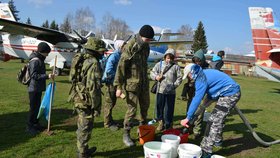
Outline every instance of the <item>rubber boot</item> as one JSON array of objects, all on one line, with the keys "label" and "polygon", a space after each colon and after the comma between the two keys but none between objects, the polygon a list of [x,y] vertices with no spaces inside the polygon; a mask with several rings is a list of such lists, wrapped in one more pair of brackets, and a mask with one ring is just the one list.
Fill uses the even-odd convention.
[{"label": "rubber boot", "polygon": [[126,146],[130,147],[135,145],[135,144],[132,140],[130,136],[130,130],[125,130],[123,136],[123,141]]}]

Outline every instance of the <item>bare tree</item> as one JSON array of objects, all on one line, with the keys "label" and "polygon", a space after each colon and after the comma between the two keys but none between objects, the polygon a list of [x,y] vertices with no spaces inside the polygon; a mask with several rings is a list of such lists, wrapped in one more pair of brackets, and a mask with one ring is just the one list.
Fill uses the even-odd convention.
[{"label": "bare tree", "polygon": [[73,28],[79,32],[80,32],[82,36],[85,36],[88,32],[93,30],[95,26],[95,17],[94,15],[89,8],[90,7],[85,7],[87,8],[82,8],[76,11],[74,22]]},{"label": "bare tree", "polygon": [[194,34],[192,27],[190,25],[186,24],[187,25],[182,25],[178,31],[178,32],[183,34],[183,35],[178,37],[178,39],[185,40],[192,40],[193,38],[193,32]]},{"label": "bare tree", "polygon": [[102,26],[101,32],[105,38],[115,39],[114,38],[116,34],[119,40],[120,39],[126,39],[127,37],[133,33],[129,28],[129,27],[126,23],[126,22],[120,19],[115,19],[110,13],[106,13],[103,17]]},{"label": "bare tree", "polygon": [[[178,36],[178,38],[176,39],[181,40],[193,40],[193,34],[194,34],[193,30],[191,26],[187,24],[183,25],[179,28],[181,29],[178,29],[178,33],[182,33],[183,35]],[[179,45],[177,49],[189,50],[191,49],[191,45]]]}]

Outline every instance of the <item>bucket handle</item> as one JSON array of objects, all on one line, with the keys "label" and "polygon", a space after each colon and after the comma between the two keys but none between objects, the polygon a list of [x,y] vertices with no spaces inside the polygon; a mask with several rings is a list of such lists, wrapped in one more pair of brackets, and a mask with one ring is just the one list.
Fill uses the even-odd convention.
[{"label": "bucket handle", "polygon": [[150,133],[152,132],[150,131],[147,132],[141,136],[140,135],[140,131],[138,134],[138,138],[142,138],[146,136]]}]

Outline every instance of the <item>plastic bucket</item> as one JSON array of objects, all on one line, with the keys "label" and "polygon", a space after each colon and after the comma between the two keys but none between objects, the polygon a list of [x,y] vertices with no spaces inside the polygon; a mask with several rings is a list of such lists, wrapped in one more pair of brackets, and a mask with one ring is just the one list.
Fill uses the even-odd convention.
[{"label": "plastic bucket", "polygon": [[148,142],[143,145],[145,158],[170,158],[171,156],[171,145],[167,143],[155,141],[150,141],[152,142]]},{"label": "plastic bucket", "polygon": [[171,156],[172,158],[176,158],[178,156],[177,149],[179,145],[180,141],[181,140],[179,136],[171,134],[165,134],[167,135],[162,135],[161,138],[162,142],[164,142],[170,144],[172,149],[171,152]]},{"label": "plastic bucket", "polygon": [[182,143],[184,144],[180,144],[178,148],[178,150],[179,158],[200,158],[202,154],[202,151],[200,147],[194,144],[186,143]]},{"label": "plastic bucket", "polygon": [[173,134],[179,136],[180,136],[181,142],[180,140],[180,144],[183,143],[187,143],[188,139],[189,133],[183,134],[181,134],[181,131],[177,129],[170,129],[163,131],[164,136],[166,134]]},{"label": "plastic bucket", "polygon": [[143,125],[138,127],[139,137],[139,143],[143,145],[145,143],[151,141],[153,141],[155,137],[155,127],[150,125]]}]

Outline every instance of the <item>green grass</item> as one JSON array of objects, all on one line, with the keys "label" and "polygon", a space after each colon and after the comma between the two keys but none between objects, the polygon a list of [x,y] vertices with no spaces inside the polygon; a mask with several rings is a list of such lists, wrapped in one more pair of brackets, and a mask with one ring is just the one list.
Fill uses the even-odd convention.
[{"label": "green grass", "polygon": [[[51,129],[56,134],[49,136],[43,133],[36,136],[32,137],[25,133],[26,120],[29,108],[27,90],[25,86],[19,84],[16,80],[16,74],[23,65],[19,59],[7,62],[0,62],[0,138],[0,157],[37,157],[57,157],[61,158],[68,157],[72,158],[76,156],[76,116],[72,114],[72,105],[66,102],[70,85],[67,80],[67,76],[60,76],[56,78],[57,88],[55,95],[52,113],[51,124]],[[280,139],[279,112],[280,114],[280,84],[276,82],[272,82],[265,79],[253,78],[248,78],[241,76],[234,76],[234,79],[241,85],[242,93],[242,97],[237,106],[242,110],[254,129],[264,141],[271,141],[276,139]],[[235,111],[227,118],[224,130],[224,148],[214,151],[218,154],[228,157],[280,157],[280,145],[278,144],[267,147],[262,147],[251,135]],[[97,147],[96,157],[127,158],[135,157],[133,158],[143,157],[143,147],[137,140],[137,146],[130,148],[125,147],[122,142],[122,130],[114,132],[103,128],[103,116],[95,119],[93,132],[89,145]],[[176,103],[174,121],[174,126],[179,127],[179,121],[184,118],[186,103],[180,99],[176,99]],[[126,106],[123,100],[118,100],[117,104],[113,112],[113,116],[115,120],[121,123],[125,114]],[[151,93],[151,106],[149,110],[149,119],[152,119],[153,114],[155,97]],[[199,145],[199,141],[195,141],[191,135],[188,142]],[[179,98],[182,88],[183,83],[177,90],[177,98]],[[133,128],[132,137],[136,139],[136,128]],[[157,139],[160,140],[160,133],[157,133]],[[45,126],[47,121],[40,120]]]}]

